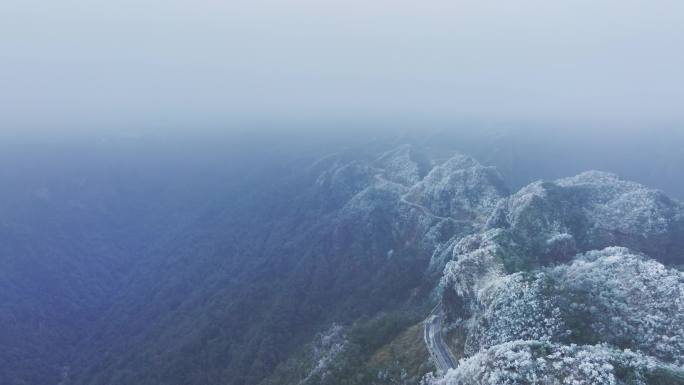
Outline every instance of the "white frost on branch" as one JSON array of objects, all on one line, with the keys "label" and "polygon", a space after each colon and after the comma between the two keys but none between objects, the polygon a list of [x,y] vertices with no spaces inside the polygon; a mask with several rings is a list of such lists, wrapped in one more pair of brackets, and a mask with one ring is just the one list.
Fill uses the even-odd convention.
[{"label": "white frost on branch", "polygon": [[591,319],[590,326],[595,334],[599,335],[604,341],[620,346],[626,345],[634,349],[638,349],[666,361],[684,364],[684,273],[674,269],[669,269],[657,261],[635,254],[624,248],[613,247],[587,253],[569,265],[557,267],[550,272],[560,284],[558,288],[561,293],[577,293],[575,297],[581,299],[583,303],[574,303],[575,310],[586,312]]},{"label": "white frost on branch", "polygon": [[348,341],[343,327],[337,324],[333,324],[329,329],[317,335],[313,343],[310,358],[313,364],[312,368],[308,372],[304,379],[299,382],[300,385],[306,384],[313,378],[323,379],[327,376],[330,366],[335,364],[336,361],[348,346]]},{"label": "white frost on branch", "polygon": [[421,385],[513,385],[536,384],[599,385],[614,385],[623,383],[620,378],[630,376],[630,384],[639,385],[646,385],[646,377],[657,369],[667,367],[659,364],[656,360],[628,350],[620,350],[601,345],[592,346],[562,345],[539,341],[513,341],[494,346],[460,362],[457,368],[449,371],[442,378],[429,374],[423,380]]}]

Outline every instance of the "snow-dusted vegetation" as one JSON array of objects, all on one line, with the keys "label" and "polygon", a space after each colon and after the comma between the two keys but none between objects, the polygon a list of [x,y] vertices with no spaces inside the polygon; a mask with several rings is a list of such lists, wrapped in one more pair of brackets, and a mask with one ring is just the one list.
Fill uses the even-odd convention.
[{"label": "snow-dusted vegetation", "polygon": [[482,351],[467,359],[461,361],[458,367],[439,379],[428,374],[421,385],[512,385],[531,384],[608,385],[624,384],[635,385],[643,385],[657,381],[673,381],[676,375],[677,368],[661,364],[646,356],[627,350],[614,349],[605,345],[588,346],[562,345],[538,341],[514,341],[494,346]]},{"label": "snow-dusted vegetation", "polygon": [[[668,269],[658,262],[635,254],[624,248],[610,248],[584,254],[571,264],[543,270],[533,274],[519,273],[483,280],[479,289],[472,296],[472,317],[463,321],[468,331],[464,353],[471,354],[494,345],[520,339],[525,340],[609,343],[617,347],[637,349],[664,361],[682,364],[684,355],[684,273],[673,269]],[[459,286],[452,290],[463,290]]]},{"label": "snow-dusted vegetation", "polygon": [[570,265],[558,267],[550,271],[558,286],[558,292],[566,297],[572,314],[583,314],[587,320],[577,320],[592,335],[583,337],[607,342],[616,346],[637,349],[662,360],[681,365],[684,364],[684,273],[674,269],[668,269],[657,261],[635,254],[624,248],[609,248],[599,251],[593,251],[581,256]]},{"label": "snow-dusted vegetation", "polygon": [[409,194],[412,201],[429,208],[431,212],[444,217],[450,217],[460,220],[470,220],[474,222],[483,222],[501,198],[508,193],[501,176],[496,168],[483,166],[474,159],[463,155],[456,155],[440,165],[434,167],[424,179],[412,187]]},{"label": "snow-dusted vegetation", "polygon": [[[592,172],[550,182],[534,182],[511,196],[498,170],[452,150],[433,151],[417,145],[381,146],[341,149],[323,157],[295,159],[251,175],[240,161],[230,173],[205,180],[199,170],[159,199],[159,209],[169,206],[174,214],[160,212],[141,195],[129,190],[129,210],[93,227],[89,237],[68,238],[83,244],[78,248],[55,235],[78,230],[64,227],[68,222],[42,223],[44,218],[78,208],[69,218],[95,224],[102,213],[83,211],[84,204],[116,213],[123,207],[92,198],[79,182],[72,187],[77,203],[61,197],[50,210],[29,203],[37,218],[18,228],[6,219],[0,239],[5,247],[2,291],[8,305],[0,309],[4,358],[0,363],[0,384],[90,384],[371,385],[417,385],[426,373],[438,369],[444,378],[425,377],[425,384],[677,384],[684,356],[683,274],[672,265],[681,265],[684,255],[684,208],[664,194],[606,173]],[[123,241],[100,249],[112,259],[98,267],[80,260],[119,225]],[[94,196],[106,191],[115,176],[91,187]],[[16,281],[22,271],[36,271],[34,281]],[[141,271],[129,277],[125,266],[134,263]],[[222,183],[227,175],[241,183],[229,188]],[[57,258],[44,266],[39,263],[43,254]],[[84,270],[92,269],[90,278],[73,279]],[[52,267],[65,281],[51,282]],[[40,202],[46,203],[50,194],[40,189]],[[190,180],[203,190],[181,187]],[[41,245],[44,236],[51,232],[55,239]],[[157,181],[144,189],[157,194]],[[22,229],[36,229],[24,240]],[[100,282],[111,271],[113,282]]]},{"label": "snow-dusted vegetation", "polygon": [[310,355],[309,359],[312,365],[308,370],[305,377],[299,383],[304,384],[324,381],[329,374],[332,365],[335,365],[336,361],[345,350],[349,343],[345,332],[342,326],[334,324],[324,332],[318,334],[311,345]]},{"label": "snow-dusted vegetation", "polygon": [[441,282],[446,307],[451,312],[452,326],[464,335],[459,355],[465,358],[442,378],[426,377],[425,384],[437,385],[476,384],[623,384],[676,383],[681,380],[684,367],[684,273],[662,263],[681,260],[682,251],[673,247],[681,241],[684,206],[661,193],[602,172],[587,172],[574,177],[551,182],[536,182],[500,202],[490,217],[485,230],[453,241],[440,251],[442,258],[452,258],[445,267]]},{"label": "snow-dusted vegetation", "polygon": [[679,202],[671,200],[660,191],[649,189],[639,184],[622,180],[613,174],[591,171],[553,182],[537,182],[530,184],[508,198],[501,201],[487,222],[487,227],[503,229],[509,234],[510,242],[518,246],[518,252],[506,255],[505,265],[511,271],[570,260],[576,253],[612,246],[624,246],[646,253],[655,258],[666,261],[674,261],[684,256],[684,206]]},{"label": "snow-dusted vegetation", "polygon": [[562,316],[559,302],[556,296],[553,282],[549,277],[542,273],[531,275],[518,273],[492,280],[478,294],[478,302],[479,308],[472,319],[468,320],[468,334],[465,346],[465,354],[470,355],[489,347],[509,341],[520,340],[531,340],[548,341],[560,339],[567,333],[566,324]]}]

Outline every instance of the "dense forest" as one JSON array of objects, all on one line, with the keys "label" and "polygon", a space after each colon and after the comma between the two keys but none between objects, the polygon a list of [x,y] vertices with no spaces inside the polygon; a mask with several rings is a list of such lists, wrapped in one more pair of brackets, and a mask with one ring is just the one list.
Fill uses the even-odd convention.
[{"label": "dense forest", "polygon": [[[409,131],[399,136],[378,130],[370,133],[315,135],[305,130],[296,134],[221,134],[192,137],[151,135],[84,137],[76,139],[16,138],[0,143],[0,285],[0,383],[9,385],[76,384],[215,384],[246,385],[286,383],[367,384],[395,383],[397,378],[416,380],[433,369],[423,348],[421,331],[414,328],[440,300],[444,286],[456,284],[442,277],[443,268],[458,270],[445,251],[457,239],[485,239],[505,249],[508,238],[485,238],[496,228],[526,250],[512,252],[501,262],[509,274],[545,267],[544,259],[526,260],[543,246],[523,243],[525,229],[491,221],[492,212],[508,219],[513,215],[497,205],[508,198],[512,213],[525,197],[515,192],[538,179],[555,179],[598,168],[661,190],[675,200],[684,198],[684,136],[681,132],[644,136],[637,130],[618,137],[598,133],[590,138],[548,131],[485,127],[477,130]],[[671,266],[681,262],[676,239],[660,250],[661,239],[654,236],[651,244],[635,243],[625,237],[618,245],[604,244],[577,230],[575,253],[610,246],[640,247]],[[567,272],[561,267],[544,272],[562,285],[570,285]],[[475,350],[490,348],[496,336],[477,336]],[[554,194],[571,182],[542,185]],[[575,229],[562,215],[553,211],[548,217]],[[337,365],[317,373],[315,362],[333,362]],[[620,251],[621,258],[638,258],[626,251]],[[573,213],[572,220],[590,220]],[[559,203],[572,200],[560,194]],[[537,349],[526,345],[515,349]]]}]

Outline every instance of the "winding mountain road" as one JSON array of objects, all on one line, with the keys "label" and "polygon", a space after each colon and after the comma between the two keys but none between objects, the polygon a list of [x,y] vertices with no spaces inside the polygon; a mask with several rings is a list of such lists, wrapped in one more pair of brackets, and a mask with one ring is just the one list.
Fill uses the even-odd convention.
[{"label": "winding mountain road", "polygon": [[424,322],[424,341],[429,352],[437,368],[438,372],[445,373],[450,369],[456,368],[456,361],[448,347],[444,341],[442,330],[442,323],[444,319],[444,311],[440,302],[433,310]]},{"label": "winding mountain road", "polygon": [[[450,369],[456,368],[456,360],[443,339],[442,324],[444,317],[444,312],[441,301],[430,313],[424,321],[424,341],[429,352],[437,368],[438,372],[445,373]],[[450,221],[458,223],[473,223],[469,220],[458,220],[454,218],[435,215],[428,208],[424,206],[406,199],[408,193],[400,196],[400,202],[419,210],[425,215],[443,221]],[[382,183],[392,183],[397,184],[386,179],[381,173],[375,174],[375,179]]]},{"label": "winding mountain road", "polygon": [[[419,210],[425,215],[441,221],[449,221],[457,223],[471,224],[474,221],[470,220],[461,220],[450,217],[440,216],[433,213],[426,207],[417,203],[410,201],[406,199],[408,193],[400,196],[400,202],[407,205]],[[382,183],[391,183],[397,185],[405,186],[395,182],[390,181],[385,178],[380,174],[376,174],[375,177],[376,180]]]}]

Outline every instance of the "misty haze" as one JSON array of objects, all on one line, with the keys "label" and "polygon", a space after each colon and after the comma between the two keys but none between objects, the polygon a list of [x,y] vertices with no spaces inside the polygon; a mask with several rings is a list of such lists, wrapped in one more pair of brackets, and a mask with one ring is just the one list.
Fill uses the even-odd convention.
[{"label": "misty haze", "polygon": [[668,0],[488,1],[309,1],[64,1],[4,0],[0,10],[0,385],[520,385],[527,384],[684,385],[684,2]]}]

